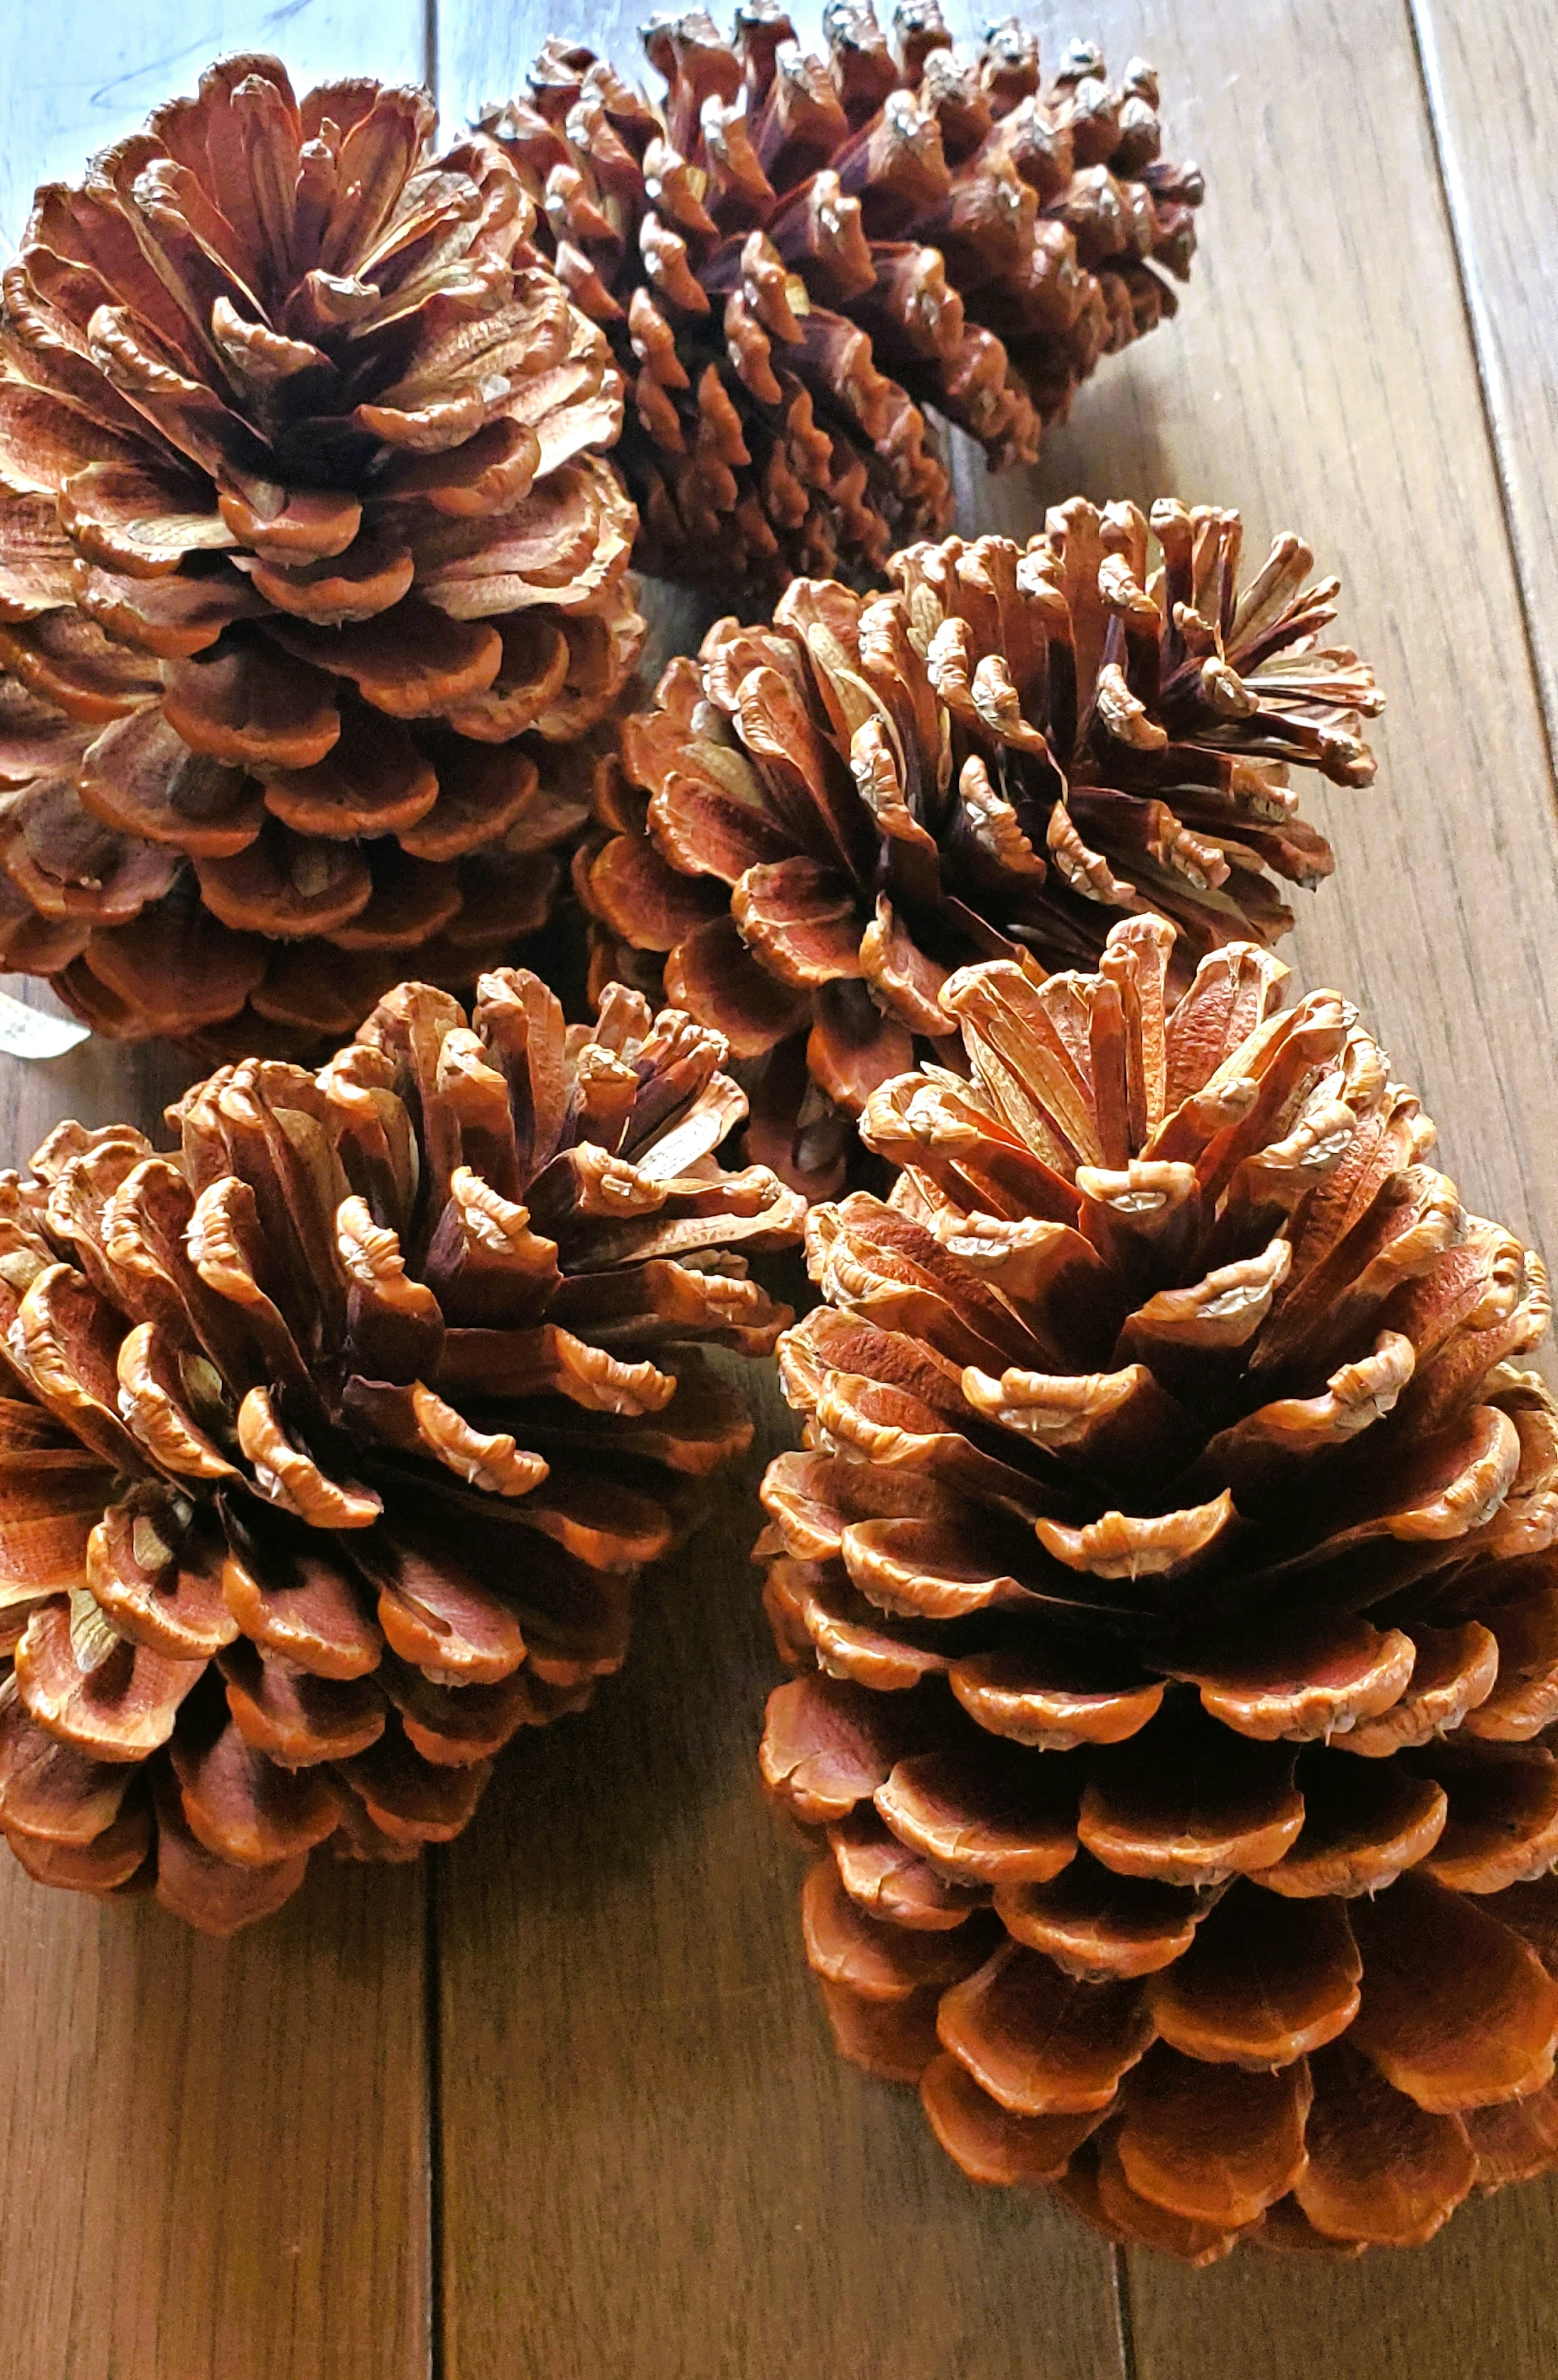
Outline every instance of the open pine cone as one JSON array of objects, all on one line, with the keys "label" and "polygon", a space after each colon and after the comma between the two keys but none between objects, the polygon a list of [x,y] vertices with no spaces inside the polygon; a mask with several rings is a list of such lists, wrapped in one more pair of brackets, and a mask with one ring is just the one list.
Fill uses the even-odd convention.
[{"label": "open pine cone", "polygon": [[1426,2240],[1466,2195],[1558,2164],[1558,1409],[1537,1375],[1514,1367],[1549,1320],[1543,1266],[1423,1160],[1434,1133],[1343,999],[1321,990],[1284,1010],[1281,964],[1251,945],[1211,953],[1176,1006],[1166,1000],[1172,927],[1151,916],[1115,926],[1097,974],[1049,977],[998,960],[958,973],[942,995],[966,1038],[972,1084],[938,1070],[903,1077],[872,1095],[862,1132],[902,1172],[887,1203],[858,1194],[809,1218],[809,1262],[827,1301],[779,1342],[784,1380],[808,1448],[775,1460],[763,1485],[768,1605],[783,1651],[806,1671],[773,1695],[761,1758],[765,1782],[830,1848],[805,1888],[805,1938],[845,2055],[919,2086],[937,2137],[976,2180],[1053,2183],[1109,2236],[1208,2262],[1240,2239],[1348,2250]]},{"label": "open pine cone", "polygon": [[1166,913],[1183,934],[1182,984],[1204,952],[1235,939],[1274,940],[1293,923],[1270,877],[1311,884],[1333,867],[1329,844],[1297,815],[1290,763],[1356,786],[1374,774],[1360,720],[1381,707],[1371,673],[1349,649],[1321,646],[1338,583],[1309,584],[1311,552],[1288,533],[1241,592],[1239,516],[1160,502],[1148,522],[1135,505],[1064,505],[1026,549],[999,537],[913,547],[892,561],[896,592],[863,601],[834,582],[796,582],[767,627],[715,624],[698,660],[673,661],[650,711],[624,722],[622,777],[602,772],[599,849],[579,856],[575,877],[600,926],[597,965],[603,978],[635,969],[634,953],[662,953],[668,995],[727,1036],[736,1058],[755,1061],[751,1150],[815,1194],[836,1188],[861,1102],[924,1050],[957,1046],[938,990],[952,967],[1030,948],[1049,965],[1093,964],[1119,911]]},{"label": "open pine cone", "polygon": [[766,1354],[790,1316],[749,1278],[737,1245],[769,1248],[798,1236],[800,1201],[765,1172],[722,1173],[713,1153],[744,1106],[717,1037],[616,987],[594,1028],[566,1028],[555,999],[533,976],[504,970],[481,979],[470,1030],[453,998],[423,984],[399,986],[317,1075],[276,1062],[245,1062],[196,1087],[181,1103],[182,1154],[162,1158],[133,1130],[61,1125],[34,1160],[35,1178],[0,1177],[0,1306],[8,1326],[0,1414],[0,1823],[21,1864],[43,1882],[102,1892],[152,1879],[162,1902],[202,1929],[227,1933],[283,1902],[322,1841],[347,1856],[407,1858],[466,1825],[499,1748],[519,1729],[580,1707],[624,1656],[633,1581],[691,1524],[700,1479],[750,1439],[742,1402],[692,1342]]},{"label": "open pine cone", "polygon": [[562,868],[556,850],[587,814],[588,771],[553,755],[602,720],[630,670],[643,635],[626,575],[636,517],[600,449],[618,434],[623,386],[607,347],[530,245],[534,210],[503,152],[480,134],[434,157],[428,96],[357,80],[295,96],[277,59],[231,57],[91,165],[83,187],[40,189],[0,310],[0,965],[43,975],[104,1034],[194,1033],[225,1025],[236,1051],[296,1048],[349,1031],[416,958],[428,978],[465,985],[545,918]]},{"label": "open pine cone", "polygon": [[1037,39],[1016,17],[992,25],[977,56],[956,57],[935,0],[900,0],[890,51],[867,0],[828,0],[828,62],[803,55],[778,0],[742,0],[730,44],[700,9],[653,17],[643,32],[649,58],[670,88],[658,106],[586,47],[554,37],[530,71],[529,95],[485,117],[545,213],[560,274],[583,310],[604,328],[634,393],[618,460],[641,514],[640,565],[671,577],[782,584],[795,573],[876,575],[894,543],[943,531],[952,512],[950,479],[919,408],[932,407],[980,442],[993,468],[1034,461],[1043,426],[1065,414],[1081,379],[1176,308],[1162,271],[1187,279],[1201,176],[1161,159],[1157,77],[1138,59],[1113,87],[1097,47],[1074,42],[1042,97]]}]

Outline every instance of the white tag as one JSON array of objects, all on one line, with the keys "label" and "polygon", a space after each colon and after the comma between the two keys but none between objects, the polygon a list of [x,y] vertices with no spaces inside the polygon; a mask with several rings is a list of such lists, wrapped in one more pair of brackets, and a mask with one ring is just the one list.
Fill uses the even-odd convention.
[{"label": "white tag", "polygon": [[0,991],[0,1051],[31,1061],[52,1059],[65,1054],[90,1038],[91,1027],[74,1019],[57,1016],[29,1006]]}]

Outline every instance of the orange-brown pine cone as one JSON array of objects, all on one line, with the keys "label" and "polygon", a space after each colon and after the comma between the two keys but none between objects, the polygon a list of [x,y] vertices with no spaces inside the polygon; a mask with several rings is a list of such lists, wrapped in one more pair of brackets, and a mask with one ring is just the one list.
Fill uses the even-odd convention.
[{"label": "orange-brown pine cone", "polygon": [[593,1028],[566,1028],[555,999],[533,975],[503,970],[482,978],[472,1016],[432,986],[402,984],[319,1073],[253,1060],[219,1072],[180,1102],[181,1151],[163,1158],[133,1130],[61,1125],[34,1159],[35,1178],[0,1177],[0,1312],[6,1323],[0,1440],[0,1829],[40,1881],[102,1893],[140,1883],[201,1928],[223,1934],[269,1912],[300,1883],[311,1848],[396,1860],[457,1833],[474,1811],[495,1754],[518,1729],[579,1708],[624,1657],[634,1579],[692,1524],[700,1478],[750,1439],[742,1401],[696,1343],[766,1354],[789,1315],[748,1277],[743,1253],[798,1237],[801,1202],[767,1173],[723,1173],[713,1154],[744,1107],[716,1036],[615,987]]},{"label": "orange-brown pine cone", "polygon": [[479,134],[435,158],[430,99],[366,80],[322,87],[298,102],[276,59],[232,57],[90,166],[84,187],[41,188],[0,310],[0,965],[51,976],[70,1004],[105,1035],[213,1035],[236,1053],[335,1042],[408,970],[463,986],[544,921],[562,870],[558,852],[587,815],[589,768],[555,752],[600,722],[631,669],[643,634],[626,572],[637,519],[601,450],[620,430],[623,383],[606,346],[530,244],[534,209],[502,151]]},{"label": "orange-brown pine cone", "polygon": [[1520,1359],[1550,1317],[1543,1266],[1425,1161],[1433,1130],[1345,1001],[1323,990],[1283,1009],[1281,964],[1249,944],[1211,953],[1176,1006],[1166,998],[1172,927],[1151,916],[1117,924],[1096,975],[1054,974],[1000,960],[968,968],[945,986],[973,1073],[907,1075],[868,1102],[863,1135],[901,1173],[887,1203],[861,1194],[811,1214],[808,1257],[826,1302],[779,1342],[783,1378],[807,1441],[766,1475],[767,1602],[782,1650],[803,1673],[772,1696],[761,1759],[766,1784],[829,1848],[804,1889],[805,1939],[846,2056],[919,2085],[938,2139],[975,2180],[1053,2184],[1108,2236],[1208,2262],[1240,2240],[1342,2250],[1425,2240],[1466,2195],[1558,2164],[1558,1405]]},{"label": "orange-brown pine cone", "polygon": [[820,1196],[837,1189],[858,1110],[873,1087],[927,1054],[956,1051],[955,1026],[937,997],[950,968],[1028,948],[1050,965],[1092,965],[1120,911],[1166,913],[1183,935],[1178,984],[1206,951],[1237,938],[1273,941],[1293,923],[1271,878],[1311,884],[1332,869],[1330,845],[1298,814],[1288,767],[1311,767],[1340,784],[1367,784],[1374,768],[1360,724],[1381,706],[1371,673],[1350,650],[1321,645],[1338,586],[1309,582],[1313,555],[1289,533],[1241,591],[1239,516],[1162,502],[1151,511],[1073,501],[1025,548],[995,537],[912,547],[891,563],[896,592],[862,600],[834,582],[796,582],[766,627],[715,624],[698,660],[674,660],[657,689],[657,707],[623,723],[624,773],[601,771],[595,847],[579,851],[575,880],[599,924],[596,966],[605,976],[646,977],[633,953],[662,954],[668,994],[726,1036],[753,1071],[752,1152]]},{"label": "orange-brown pine cone", "polygon": [[652,18],[644,46],[669,90],[657,105],[586,47],[554,37],[530,71],[529,94],[484,119],[524,176],[553,233],[557,268],[578,305],[605,330],[633,391],[618,460],[641,514],[640,565],[668,577],[773,587],[797,573],[874,577],[895,544],[943,530],[951,515],[951,480],[921,408],[931,407],[980,442],[993,468],[1034,461],[1041,436],[1104,354],[1123,348],[1176,309],[1167,273],[1188,278],[1200,176],[1161,159],[1157,77],[1138,59],[1114,88],[1095,46],[1073,42],[1042,96],[1037,40],[1016,17],[992,25],[977,56],[956,57],[935,0],[903,0],[890,49],[866,0],[829,0],[827,62],[803,55],[778,0],[743,0],[729,44],[700,9]]}]

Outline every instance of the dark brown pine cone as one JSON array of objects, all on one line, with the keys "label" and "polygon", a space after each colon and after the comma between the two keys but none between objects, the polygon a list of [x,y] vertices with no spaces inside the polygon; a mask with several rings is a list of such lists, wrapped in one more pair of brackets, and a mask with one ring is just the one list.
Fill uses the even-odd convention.
[{"label": "dark brown pine cone", "polygon": [[1558,1406],[1521,1358],[1550,1319],[1543,1266],[1425,1161],[1434,1132],[1345,1000],[1321,990],[1284,1010],[1280,963],[1249,944],[1214,951],[1169,1006],[1170,925],[1149,916],[1117,924],[1094,976],[997,961],[963,970],[943,989],[974,1075],[907,1075],[872,1095],[862,1133],[901,1172],[888,1203],[858,1194],[809,1218],[809,1262],[827,1301],[779,1342],[784,1382],[807,1439],[767,1473],[767,1601],[782,1649],[804,1673],[773,1695],[761,1759],[766,1784],[829,1848],[805,1888],[805,1939],[845,2055],[919,2087],[937,2137],[975,2180],[1053,2184],[1108,2236],[1208,2262],[1242,2239],[1344,2251],[1426,2240],[1467,2195],[1558,2164]]},{"label": "dark brown pine cone", "polygon": [[614,987],[594,1028],[565,1027],[557,1002],[534,976],[502,970],[481,979],[470,1026],[451,997],[422,984],[400,985],[317,1075],[272,1061],[227,1067],[185,1097],[180,1155],[162,1158],[133,1130],[61,1125],[33,1160],[36,1178],[0,1177],[0,1308],[7,1324],[0,1439],[0,1824],[22,1864],[43,1882],[103,1893],[139,1882],[201,1929],[228,1933],[285,1901],[321,1842],[349,1857],[406,1859],[466,1825],[500,1747],[520,1728],[579,1708],[624,1657],[634,1579],[691,1525],[700,1478],[750,1440],[742,1401],[694,1342],[766,1354],[790,1315],[749,1278],[742,1254],[795,1241],[801,1202],[765,1172],[723,1173],[713,1153],[745,1107],[716,1035]]},{"label": "dark brown pine cone", "polygon": [[767,627],[715,624],[698,661],[672,662],[651,710],[625,722],[624,769],[600,779],[598,849],[578,858],[576,880],[599,925],[602,977],[643,972],[633,953],[662,953],[668,995],[719,1030],[754,1068],[752,1152],[818,1195],[837,1188],[857,1111],[874,1087],[957,1039],[937,994],[950,968],[1029,948],[1048,965],[1093,965],[1120,911],[1167,913],[1182,934],[1177,986],[1207,950],[1249,935],[1270,942],[1293,923],[1271,877],[1312,884],[1333,865],[1326,840],[1298,816],[1290,764],[1357,786],[1374,774],[1360,720],[1381,708],[1371,673],[1349,649],[1321,646],[1338,582],[1309,583],[1313,555],[1288,533],[1241,592],[1239,516],[1162,502],[1151,513],[1076,501],[1057,510],[1026,550],[999,537],[909,548],[890,565],[897,592],[863,601],[834,582],[796,582]]},{"label": "dark brown pine cone", "polygon": [[992,25],[977,56],[957,57],[935,0],[901,0],[890,49],[866,0],[828,0],[828,61],[803,55],[778,0],[741,0],[731,43],[700,9],[652,17],[642,38],[669,91],[657,105],[586,47],[555,36],[530,70],[529,94],[483,120],[519,168],[550,228],[559,273],[581,309],[604,328],[634,393],[617,459],[641,513],[640,565],[671,577],[775,586],[796,574],[875,576],[895,544],[943,530],[951,516],[951,480],[920,408],[931,407],[980,441],[993,468],[1034,461],[1041,436],[1104,354],[1123,348],[1176,309],[1167,273],[1188,278],[1200,175],[1161,159],[1157,77],[1138,59],[1113,87],[1097,47],[1074,42],[1042,96],[1036,36],[1014,17]]},{"label": "dark brown pine cone", "polygon": [[0,310],[0,965],[51,977],[75,1009],[108,1036],[208,1033],[242,1054],[338,1039],[415,961],[426,978],[467,985],[544,920],[562,870],[557,851],[586,816],[589,770],[556,752],[602,720],[631,668],[643,635],[626,570],[637,520],[606,460],[622,419],[622,382],[606,346],[530,244],[534,211],[506,157],[480,135],[435,157],[428,96],[357,80],[295,96],[278,60],[231,57],[90,166],[83,187],[40,189]]}]

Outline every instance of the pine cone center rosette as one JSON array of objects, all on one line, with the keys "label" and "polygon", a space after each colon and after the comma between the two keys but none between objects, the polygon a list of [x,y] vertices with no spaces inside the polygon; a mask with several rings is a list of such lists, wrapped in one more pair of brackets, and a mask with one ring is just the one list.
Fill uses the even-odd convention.
[{"label": "pine cone center rosette", "polygon": [[829,1848],[805,1887],[805,1939],[845,2054],[919,2086],[937,2137],[975,2180],[1052,2183],[1108,2236],[1208,2262],[1241,2239],[1344,2251],[1426,2240],[1465,2196],[1558,2163],[1558,1408],[1537,1375],[1515,1367],[1550,1318],[1543,1266],[1425,1161],[1433,1130],[1344,1000],[1321,990],[1283,1008],[1280,964],[1251,945],[1210,953],[1176,1005],[1166,997],[1172,927],[1150,917],[1115,926],[1097,974],[1050,976],[996,960],[955,975],[942,996],[963,1030],[972,1081],[933,1069],[886,1084],[867,1103],[863,1136],[901,1172],[889,1201],[858,1194],[809,1217],[809,1262],[826,1301],[779,1342],[783,1378],[806,1439],[767,1472],[766,1599],[782,1650],[804,1673],[772,1696],[761,1759],[766,1784]]},{"label": "pine cone center rosette", "polygon": [[736,1058],[754,1062],[752,1150],[818,1195],[838,1188],[849,1123],[873,1088],[929,1053],[956,1053],[955,1026],[938,995],[954,967],[1030,949],[1047,963],[1091,965],[1120,912],[1167,914],[1184,937],[1176,984],[1208,949],[1248,936],[1272,941],[1293,923],[1271,879],[1311,884],[1332,869],[1330,845],[1298,813],[1289,769],[1312,768],[1338,784],[1366,785],[1374,772],[1361,723],[1381,707],[1371,673],[1351,650],[1320,641],[1334,614],[1335,579],[1311,583],[1312,553],[1289,533],[1241,589],[1239,516],[1176,504],[1091,505],[1078,499],[1055,511],[1026,548],[995,537],[917,546],[893,559],[894,594],[861,600],[834,582],[796,582],[767,627],[716,623],[698,659],[672,662],[651,710],[624,722],[624,781],[603,777],[598,851],[577,864],[581,895],[599,921],[597,963],[603,975],[627,974],[637,952],[662,955],[669,995],[726,1036]]},{"label": "pine cone center rosette", "polygon": [[657,105],[586,47],[555,36],[529,71],[529,93],[483,119],[523,175],[554,243],[557,269],[578,306],[605,331],[632,393],[619,461],[641,516],[641,566],[675,577],[781,585],[797,573],[874,577],[894,544],[944,529],[952,511],[951,481],[920,408],[930,406],[980,442],[993,468],[1035,461],[1041,434],[1099,362],[1175,311],[1168,275],[1188,279],[1201,176],[1162,159],[1156,75],[1138,59],[1113,87],[1097,47],[1073,42],[1042,94],[1036,37],[1016,17],[992,24],[976,55],[959,57],[934,0],[908,0],[895,11],[890,49],[866,0],[831,0],[823,14],[828,59],[805,55],[776,0],[742,0],[730,43],[700,9],[654,16],[644,30],[645,50],[669,88]]},{"label": "pine cone center rosette", "polygon": [[100,1892],[152,1881],[163,1904],[206,1930],[227,1933],[277,1907],[301,1881],[311,1848],[396,1860],[459,1832],[476,1806],[495,1754],[518,1729],[581,1707],[624,1657],[633,1582],[692,1524],[700,1478],[750,1441],[743,1402],[700,1347],[767,1354],[789,1315],[748,1277],[743,1253],[794,1241],[800,1201],[761,1170],[724,1173],[713,1153],[745,1107],[714,1035],[617,988],[593,1028],[565,1028],[557,1002],[534,976],[505,971],[483,978],[472,1016],[428,985],[402,985],[317,1075],[268,1061],[223,1069],[181,1102],[182,1152],[163,1158],[129,1128],[61,1125],[34,1160],[35,1179],[0,1179],[0,1305],[6,1317],[0,1460],[0,1828],[40,1881]]},{"label": "pine cone center rosette", "polygon": [[586,815],[589,772],[554,753],[602,720],[634,662],[642,633],[626,573],[636,519],[600,448],[620,429],[622,385],[606,346],[530,244],[534,210],[503,152],[479,134],[435,156],[429,97],[364,80],[322,86],[298,102],[275,58],[228,59],[91,165],[82,188],[43,188],[5,286],[0,325],[0,959],[48,976],[97,1029],[116,1036],[229,1026],[228,1044],[244,1054],[348,1033],[417,954],[427,978],[465,984],[544,919],[561,870],[556,852]]}]

